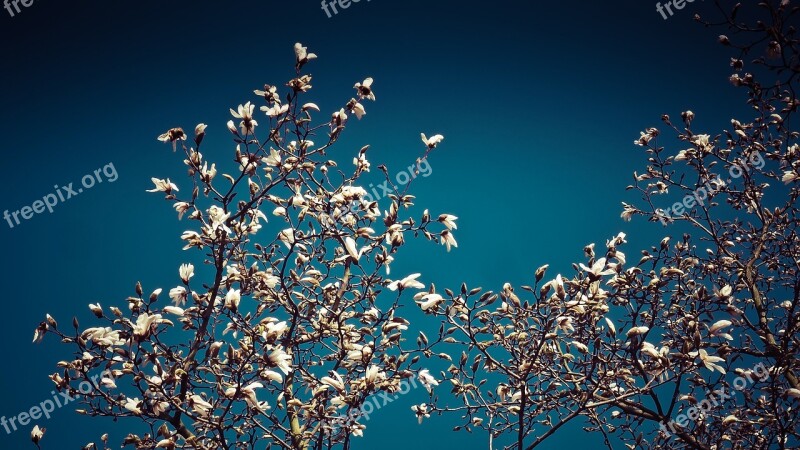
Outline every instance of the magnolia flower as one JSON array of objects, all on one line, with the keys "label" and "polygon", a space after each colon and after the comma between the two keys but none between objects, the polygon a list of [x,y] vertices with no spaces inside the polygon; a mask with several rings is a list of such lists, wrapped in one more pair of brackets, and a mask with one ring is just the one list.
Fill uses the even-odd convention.
[{"label": "magnolia flower", "polygon": [[226,124],[226,125],[230,132],[236,136],[240,135],[239,134],[234,122],[232,121],[234,120],[229,120]]},{"label": "magnolia flower", "polygon": [[292,370],[291,364],[292,358],[289,354],[287,354],[280,346],[271,352],[268,358],[271,364],[279,369],[287,376]]},{"label": "magnolia flower", "polygon": [[296,58],[296,65],[297,69],[301,68],[309,61],[317,58],[317,55],[313,53],[308,53],[307,48],[298,42],[294,45],[294,49]]},{"label": "magnolia flower", "polygon": [[194,247],[202,248],[204,244],[203,240],[200,234],[195,231],[191,230],[184,231],[181,236],[181,239],[187,242],[183,249],[183,250],[187,250]]},{"label": "magnolia flower", "polygon": [[353,344],[352,349],[347,352],[346,359],[353,361],[360,361],[362,362],[367,361],[370,359],[373,352],[372,346],[368,345]]},{"label": "magnolia flower", "polygon": [[168,179],[165,180],[152,177],[151,180],[154,184],[155,188],[150,190],[146,190],[146,192],[164,192],[168,194],[173,191],[179,191],[178,187]]},{"label": "magnolia flower", "polygon": [[194,266],[191,264],[181,264],[179,269],[179,273],[180,277],[184,283],[188,284],[190,278],[194,276]]},{"label": "magnolia flower", "polygon": [[97,304],[89,304],[88,306],[89,308],[96,317],[101,318],[103,317],[103,311],[101,306],[98,302]]},{"label": "magnolia flower", "polygon": [[347,252],[353,259],[357,264],[360,258],[365,251],[368,250],[368,247],[365,247],[359,250],[357,250],[356,244],[354,239],[348,236],[345,239],[345,248]]},{"label": "magnolia flower", "polygon": [[368,324],[372,322],[376,322],[381,315],[381,313],[378,309],[374,307],[369,307],[371,308],[363,313],[361,320],[363,323]]},{"label": "magnolia flower", "polygon": [[189,398],[188,404],[192,408],[194,412],[204,417],[208,416],[209,412],[213,410],[213,405],[211,404],[199,395],[195,394]]},{"label": "magnolia flower", "polygon": [[148,384],[152,387],[157,387],[162,385],[163,384],[163,380],[162,378],[158,376],[154,376],[150,377],[145,376],[145,379]]},{"label": "magnolia flower", "polygon": [[423,143],[430,149],[434,149],[439,143],[443,141],[444,137],[443,135],[439,134],[434,135],[429,138],[423,133],[421,133],[421,138]]},{"label": "magnolia flower", "polygon": [[209,349],[206,357],[210,359],[215,359],[218,355],[221,348],[224,343],[225,342],[219,341],[212,343],[209,347]]},{"label": "magnolia flower", "polygon": [[163,308],[163,312],[173,314],[179,316],[183,316],[185,312],[182,308],[175,306],[167,306]]},{"label": "magnolia flower", "polygon": [[700,150],[705,151],[709,149],[710,145],[710,135],[706,134],[702,134],[693,136],[692,141],[694,144],[698,146]]},{"label": "magnolia flower", "polygon": [[332,376],[326,376],[321,378],[320,382],[324,385],[330,386],[340,392],[344,392],[345,388],[344,381],[338,373],[332,371],[328,373]]},{"label": "magnolia flower", "polygon": [[454,221],[458,219],[458,217],[453,215],[447,214],[443,214],[438,217],[438,221],[445,225],[449,230],[457,229],[457,226]]},{"label": "magnolia flower", "polygon": [[230,228],[225,224],[230,217],[230,212],[226,212],[221,208],[213,204],[207,211],[208,215],[211,220],[210,229],[214,232],[219,229],[222,229],[225,233],[230,234],[231,232]]},{"label": "magnolia flower", "polygon": [[288,329],[288,325],[286,321],[281,321],[279,322],[267,322],[264,326],[264,330],[262,335],[265,340],[276,340],[280,338]]},{"label": "magnolia flower", "polygon": [[186,303],[188,296],[186,288],[182,286],[177,287],[173,288],[169,291],[169,296],[172,300],[174,302],[175,306],[179,306]]},{"label": "magnolia flower", "polygon": [[371,365],[366,369],[364,378],[367,383],[373,385],[377,382],[385,379],[386,377],[384,372],[377,365]]},{"label": "magnolia flower", "polygon": [[439,382],[430,374],[428,369],[422,369],[418,374],[418,378],[421,383],[425,387],[429,394],[432,393],[433,386],[438,386]]},{"label": "magnolia flower", "polygon": [[142,413],[141,405],[142,407],[143,403],[137,398],[126,398],[123,407],[127,410],[137,415],[143,414]]},{"label": "magnolia flower", "polygon": [[727,426],[733,423],[741,421],[734,415],[729,415],[723,419],[722,424],[723,426]]},{"label": "magnolia flower", "polygon": [[421,424],[424,418],[430,418],[429,410],[426,404],[423,403],[419,405],[413,405],[411,408],[415,413],[418,419],[418,423]]},{"label": "magnolia flower", "polygon": [[257,89],[253,91],[256,96],[262,97],[266,100],[271,103],[275,101],[281,101],[277,92],[277,86],[265,85],[263,90]]},{"label": "magnolia flower", "polygon": [[556,319],[557,325],[560,329],[566,333],[570,333],[575,331],[572,322],[573,322],[573,318],[569,316],[561,316]]},{"label": "magnolia flower", "polygon": [[[256,396],[255,389],[264,387],[260,382],[254,382],[240,389],[240,393],[244,398],[246,402],[251,408],[263,413],[269,406],[267,402],[259,402]],[[225,397],[232,398],[236,395],[237,389],[236,387],[230,387],[225,392]]]},{"label": "magnolia flower", "polygon": [[612,269],[608,269],[604,270],[606,266],[606,258],[600,258],[593,264],[591,268],[587,267],[583,263],[579,264],[580,268],[588,273],[591,279],[598,279],[603,276],[608,275],[614,274],[616,272]]},{"label": "magnolia flower", "polygon": [[242,119],[240,125],[241,133],[245,135],[253,133],[255,128],[258,124],[256,120],[253,119],[253,114],[255,107],[251,102],[248,102],[244,105],[239,104],[237,112],[230,108],[231,115],[235,118]]},{"label": "magnolia flower", "polygon": [[709,355],[705,349],[699,349],[699,351],[694,351],[688,354],[690,356],[695,357],[699,356],[703,365],[709,370],[712,371],[716,370],[725,375],[726,371],[722,366],[714,363],[720,362],[724,362],[725,359],[717,356],[713,356]]},{"label": "magnolia flower", "polygon": [[589,350],[588,346],[580,342],[576,341],[573,341],[569,344],[583,354],[588,354]]},{"label": "magnolia flower", "polygon": [[[353,158],[353,164],[358,167],[358,169],[369,173],[371,165],[367,159],[365,153],[360,153],[358,156]],[[350,186],[345,186],[346,187],[352,187]]]},{"label": "magnolia flower", "polygon": [[385,265],[386,273],[387,276],[390,275],[391,269],[391,264],[394,260],[394,257],[390,256],[377,255],[376,258],[376,262],[381,263],[381,262]]},{"label": "magnolia flower", "polygon": [[[384,334],[388,334],[394,330],[403,331],[407,330],[410,323],[406,319],[392,317],[389,321],[385,322],[381,327],[381,329]],[[424,336],[424,332],[420,334]]]},{"label": "magnolia flower", "polygon": [[635,207],[624,202],[622,202],[623,208],[623,210],[620,216],[624,221],[629,221],[633,218],[631,217],[638,211]]},{"label": "magnolia flower", "polygon": [[166,439],[163,439],[157,443],[156,448],[164,448],[168,450],[174,450],[176,446],[176,444],[174,440],[170,438]]},{"label": "magnolia flower", "polygon": [[241,298],[240,291],[241,290],[233,289],[228,291],[225,297],[225,307],[234,312],[236,312],[240,303]]},{"label": "magnolia flower", "polygon": [[386,243],[392,245],[393,247],[403,245],[404,242],[403,227],[401,224],[393,224],[387,229],[386,238]]},{"label": "magnolia flower", "polygon": [[415,295],[415,299],[418,303],[421,309],[426,312],[430,309],[435,307],[442,303],[444,299],[441,295],[434,293],[418,293],[419,299]]},{"label": "magnolia flower", "polygon": [[794,388],[790,388],[785,391],[785,394],[789,397],[796,399],[800,399],[800,389]]},{"label": "magnolia flower", "polygon": [[264,272],[259,272],[256,274],[263,282],[267,287],[271,289],[276,287],[280,282],[280,278],[272,273],[272,269],[271,268]]},{"label": "magnolia flower", "polygon": [[363,437],[363,431],[366,427],[365,425],[358,423],[352,423],[348,428],[349,430],[351,435],[357,437]]},{"label": "magnolia flower", "polygon": [[38,446],[38,444],[42,438],[46,430],[45,428],[41,428],[37,425],[35,425],[30,434],[31,440],[32,442]]},{"label": "magnolia flower", "polygon": [[392,291],[395,291],[399,288],[401,291],[406,288],[419,289],[424,289],[425,285],[420,282],[415,280],[422,274],[416,273],[408,276],[400,280],[390,282],[386,287]]},{"label": "magnolia flower", "polygon": [[153,326],[157,324],[162,322],[162,316],[159,314],[155,314],[142,313],[138,317],[133,329],[134,336],[141,338],[146,338],[150,333]]},{"label": "magnolia flower", "polygon": [[102,328],[98,327],[96,328],[90,328],[84,331],[82,335],[85,339],[89,339],[100,347],[108,347],[117,346],[125,344],[125,341],[120,338],[120,334],[118,330],[114,330],[109,327]]},{"label": "magnolia flower", "polygon": [[157,140],[164,142],[171,142],[173,147],[173,151],[177,151],[176,150],[177,141],[182,140],[186,140],[186,135],[183,129],[178,127],[179,128],[173,128],[162,134],[158,136]]},{"label": "magnolia flower", "polygon": [[208,166],[208,162],[205,162],[202,167],[200,171],[201,177],[207,183],[211,182],[216,175],[217,174],[217,170],[214,163],[212,163],[210,169]]},{"label": "magnolia flower", "polygon": [[667,346],[662,347],[659,349],[649,342],[645,341],[642,344],[641,349],[642,353],[646,354],[655,359],[668,359],[669,347]]},{"label": "magnolia flower", "polygon": [[277,372],[270,370],[263,370],[260,374],[262,378],[271,381],[278,383],[282,383],[283,381],[283,376]]},{"label": "magnolia flower", "polygon": [[726,285],[719,289],[718,291],[716,287],[715,286],[714,291],[716,296],[721,299],[725,299],[731,296],[733,292],[733,290],[731,286],[730,285]]},{"label": "magnolia flower", "polygon": [[107,377],[103,377],[100,382],[101,385],[108,389],[115,389],[118,387],[117,386],[114,379],[112,378]]},{"label": "magnolia flower", "polygon": [[360,120],[366,113],[364,106],[360,103],[356,102],[351,105],[350,106],[350,111]]},{"label": "magnolia flower", "polygon": [[156,401],[151,401],[150,406],[152,410],[154,415],[159,416],[168,411],[171,405],[169,402],[162,400],[154,400]]},{"label": "magnolia flower", "polygon": [[441,231],[440,240],[441,244],[446,246],[448,253],[451,249],[451,247],[459,247],[452,233],[448,230]]},{"label": "magnolia flower", "polygon": [[728,320],[720,320],[713,324],[709,329],[709,336],[717,336],[722,337],[728,340],[733,340],[733,338],[730,334],[726,333],[721,333],[722,330],[732,325],[732,322]]},{"label": "magnolia flower", "polygon": [[173,206],[176,211],[178,215],[179,220],[181,220],[184,214],[189,210],[191,206],[189,203],[185,202],[176,202]]},{"label": "magnolia flower", "polygon": [[371,87],[373,83],[373,78],[369,77],[362,82],[354,84],[354,87],[357,91],[360,99],[367,99],[375,101],[375,95]]},{"label": "magnolia flower", "polygon": [[649,327],[645,326],[640,326],[638,327],[634,327],[629,330],[625,335],[629,338],[633,338],[631,337],[642,335],[646,333],[650,330]]},{"label": "magnolia flower", "polygon": [[334,129],[343,125],[346,121],[348,117],[343,107],[340,110],[333,113],[331,121],[331,128]]},{"label": "magnolia flower", "polygon": [[618,264],[610,263],[608,267],[612,270],[620,265],[624,265],[626,262],[626,255],[621,251],[615,249],[613,252],[614,252],[613,256],[618,262]]},{"label": "magnolia flower", "polygon": [[789,184],[796,180],[800,177],[796,172],[792,170],[793,171],[785,171],[782,177],[782,181],[786,184]]},{"label": "magnolia flower", "polygon": [[272,148],[270,148],[270,154],[267,156],[262,158],[262,160],[265,164],[269,166],[276,167],[280,165],[281,161],[281,156],[279,152]]},{"label": "magnolia flower", "polygon": [[288,228],[281,231],[278,236],[278,239],[285,244],[290,249],[295,242],[294,230],[292,228]]},{"label": "magnolia flower", "polygon": [[[557,274],[557,277],[553,280],[546,282],[542,289],[546,289],[555,288],[555,295],[559,298],[563,300],[566,296],[566,291],[564,287],[563,279],[560,274]],[[547,266],[542,266],[546,270]],[[542,276],[544,273],[542,271]]]},{"label": "magnolia flower", "polygon": [[276,102],[272,107],[264,106],[260,107],[261,111],[265,112],[268,117],[273,118],[277,117],[288,112],[289,104],[282,105]]}]

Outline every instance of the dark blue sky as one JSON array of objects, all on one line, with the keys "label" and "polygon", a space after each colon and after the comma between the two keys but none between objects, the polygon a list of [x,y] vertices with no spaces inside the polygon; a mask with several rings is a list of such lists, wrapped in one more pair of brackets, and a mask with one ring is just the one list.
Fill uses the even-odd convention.
[{"label": "dark blue sky", "polygon": [[[251,91],[266,84],[283,84],[292,74],[292,44],[299,40],[320,56],[311,66],[315,101],[327,112],[351,97],[353,83],[372,75],[378,99],[364,120],[350,127],[336,157],[347,163],[363,144],[371,144],[371,163],[385,163],[393,173],[412,163],[418,154],[420,132],[445,134],[445,141],[429,159],[434,173],[412,185],[420,206],[459,216],[458,249],[448,254],[441,247],[418,245],[392,268],[398,273],[423,272],[424,281],[455,288],[462,281],[496,290],[505,282],[529,284],[535,268],[544,263],[565,274],[589,242],[601,243],[622,230],[630,236],[627,253],[632,256],[662,237],[660,225],[620,221],[620,202],[636,200],[624,191],[634,170],[643,170],[646,156],[631,143],[641,129],[660,125],[659,116],[694,109],[699,127],[719,131],[742,106],[742,93],[727,85],[729,55],[715,43],[718,31],[704,29],[692,21],[693,14],[710,9],[710,2],[694,2],[664,21],[651,0],[591,2],[364,0],[328,19],[317,1],[36,1],[13,18],[0,9],[0,59],[3,67],[0,124],[2,210],[16,210],[112,162],[120,178],[112,184],[107,181],[13,228],[0,224],[5,254],[2,272],[6,313],[0,319],[6,370],[0,371],[0,415],[12,416],[49,397],[54,362],[69,357],[52,339],[38,345],[30,344],[33,329],[48,311],[67,324],[74,313],[89,322],[88,302],[121,305],[139,279],[147,289],[171,287],[179,264],[199,257],[180,250],[179,234],[187,224],[176,222],[172,209],[156,196],[146,194],[152,175],[183,181],[181,160],[154,138],[170,127],[209,123],[206,157],[229,162],[232,149],[225,127],[229,108],[254,98]],[[408,402],[392,404],[369,422],[363,448],[401,449],[444,445],[483,449],[485,437],[450,433],[447,421],[432,420],[418,427]],[[48,448],[78,448],[101,433],[95,425],[64,408],[46,422]],[[594,449],[597,443],[578,433],[561,433],[545,449],[576,443]],[[27,429],[9,436],[0,428],[0,449],[22,448],[29,441]]]}]

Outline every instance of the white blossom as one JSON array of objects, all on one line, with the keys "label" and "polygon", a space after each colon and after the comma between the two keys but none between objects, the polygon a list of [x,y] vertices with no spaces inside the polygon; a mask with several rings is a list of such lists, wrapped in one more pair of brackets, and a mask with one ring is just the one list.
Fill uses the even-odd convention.
[{"label": "white blossom", "polygon": [[422,384],[426,389],[431,394],[434,386],[438,386],[439,382],[431,375],[428,369],[422,369],[418,374],[418,378]]},{"label": "white blossom", "polygon": [[156,188],[145,191],[147,192],[164,192],[169,194],[173,191],[179,191],[178,187],[168,179],[167,180],[155,178],[151,178],[151,180],[154,184]]},{"label": "white blossom", "polygon": [[407,288],[412,289],[424,289],[426,285],[416,280],[421,274],[417,273],[406,276],[405,278],[388,283],[387,288],[391,290],[391,291],[402,290]]},{"label": "white blossom", "polygon": [[179,269],[179,275],[183,282],[188,284],[190,278],[194,277],[194,266],[191,264],[182,264]]}]

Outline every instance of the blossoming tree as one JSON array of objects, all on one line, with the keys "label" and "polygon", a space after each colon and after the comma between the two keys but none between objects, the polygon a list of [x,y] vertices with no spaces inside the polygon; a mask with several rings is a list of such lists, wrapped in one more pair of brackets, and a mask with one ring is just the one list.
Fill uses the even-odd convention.
[{"label": "blossoming tree", "polygon": [[[399,313],[400,298],[424,287],[416,274],[389,280],[390,265],[410,235],[456,246],[452,233],[455,217],[447,214],[432,218],[427,212],[418,220],[401,216],[414,197],[396,190],[382,210],[357,183],[370,168],[366,146],[354,154],[352,168],[339,167],[328,154],[352,120],[367,114],[362,102],[375,100],[371,77],[355,85],[356,95],[326,121],[314,122],[319,106],[307,101],[312,78],[302,70],[316,56],[298,43],[295,48],[296,76],[288,82],[288,92],[283,98],[276,85],[254,91],[263,104],[256,119],[256,104],[248,102],[231,111],[233,119],[227,124],[235,145],[236,171],[225,173],[200,153],[207,125],[197,125],[191,142],[182,128],[172,128],[158,138],[183,152],[191,183],[180,187],[169,179],[153,178],[153,192],[161,194],[192,227],[181,236],[186,249],[204,255],[203,268],[189,263],[179,266],[176,286],[168,290],[168,300],[161,288],[146,291],[140,283],[121,306],[88,305],[96,317],[90,328],[82,328],[76,318],[68,328],[48,315],[35,332],[35,341],[51,333],[74,350],[73,358],[59,362],[59,370],[50,377],[58,390],[79,398],[82,414],[129,420],[133,430],[122,443],[140,449],[164,448],[219,449],[285,448],[294,449],[351,448],[351,438],[364,432],[357,413],[370,394],[399,391],[411,377],[425,385],[435,382],[419,364],[435,343],[403,338],[409,324]],[[442,136],[423,137],[423,159],[443,140]],[[33,443],[47,442],[38,426]],[[108,435],[100,439],[108,449]]]},{"label": "blossoming tree", "polygon": [[[629,188],[642,194],[644,205],[623,204],[622,219],[640,216],[665,225],[670,235],[632,261],[621,251],[626,235],[611,236],[600,251],[592,244],[585,247],[586,262],[573,265],[575,273],[547,279],[547,265],[536,270],[532,286],[523,286],[519,292],[507,283],[498,294],[464,287],[457,294],[450,291],[423,309],[447,326],[440,336],[447,351],[462,356],[443,373],[457,401],[438,396],[430,403],[413,407],[420,418],[443,413],[459,414],[465,420],[457,429],[488,431],[488,448],[534,449],[564,427],[583,426],[591,443],[604,443],[607,448],[682,449],[800,449],[800,365],[797,356],[800,345],[800,232],[800,133],[796,132],[800,54],[796,18],[800,10],[788,1],[764,1],[741,15],[739,4],[727,11],[719,23],[703,22],[708,26],[728,26],[732,37],[720,36],[720,43],[736,50],[730,83],[745,90],[752,117],[731,119],[731,128],[716,134],[704,134],[693,127],[694,113],[685,111],[678,124],[665,114],[663,121],[675,139],[663,144],[660,131],[649,127],[635,143],[646,150],[648,165]],[[660,206],[679,200],[669,209]]]},{"label": "blossoming tree", "polygon": [[[85,414],[130,419],[145,429],[124,439],[137,448],[247,449],[275,447],[296,450],[350,448],[365,428],[357,413],[372,393],[399,391],[412,376],[430,389],[431,401],[410,407],[421,423],[434,414],[452,414],[464,420],[455,430],[486,431],[488,448],[534,449],[565,428],[580,426],[608,448],[677,449],[786,449],[799,447],[800,245],[797,199],[800,194],[800,135],[795,129],[800,48],[793,22],[799,10],[784,0],[771,0],[753,7],[761,20],[741,21],[738,4],[717,25],[731,28],[731,38],[720,36],[720,43],[736,50],[730,82],[746,91],[752,118],[732,118],[730,129],[714,135],[694,129],[695,114],[686,110],[678,123],[665,115],[662,120],[675,139],[663,144],[660,131],[650,127],[634,142],[647,152],[647,166],[629,188],[642,194],[643,205],[623,204],[622,219],[641,217],[667,226],[668,236],[633,260],[626,257],[624,232],[584,248],[586,260],[573,265],[574,274],[548,274],[548,264],[536,269],[531,286],[504,285],[498,293],[462,285],[458,292],[422,284],[413,273],[389,280],[389,266],[411,234],[454,247],[455,216],[400,218],[414,197],[397,191],[385,212],[358,185],[359,176],[370,169],[365,147],[355,154],[353,171],[342,171],[327,155],[352,117],[365,115],[364,100],[375,100],[371,78],[355,85],[357,95],[320,125],[311,124],[318,107],[304,101],[312,79],[301,71],[314,56],[296,45],[296,77],[289,82],[285,104],[274,85],[258,91],[268,123],[262,137],[252,102],[240,106],[228,126],[235,142],[238,171],[223,175],[199,153],[206,127],[198,125],[190,148],[183,130],[175,127],[159,138],[184,152],[193,184],[188,199],[171,180],[154,179],[155,188],[197,227],[183,234],[187,249],[203,252],[209,277],[204,283],[192,264],[179,267],[180,285],[169,290],[170,306],[157,289],[147,296],[139,284],[123,309],[89,305],[100,323],[84,330],[75,319],[69,332],[48,316],[36,331],[35,340],[54,333],[75,351],[51,377],[58,389],[76,395],[84,381],[93,388],[81,397]],[[409,289],[418,308],[431,317],[437,333],[415,334],[412,342],[401,307]],[[443,137],[423,137],[425,159]],[[434,355],[450,364],[438,375],[430,374]],[[45,432],[36,427],[32,439],[39,446]]]}]

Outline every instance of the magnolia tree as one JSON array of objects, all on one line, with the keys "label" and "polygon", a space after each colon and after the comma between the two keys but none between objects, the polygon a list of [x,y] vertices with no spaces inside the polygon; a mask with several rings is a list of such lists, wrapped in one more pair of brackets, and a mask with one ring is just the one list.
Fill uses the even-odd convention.
[{"label": "magnolia tree", "polygon": [[[410,323],[399,314],[400,299],[425,287],[414,274],[389,280],[390,266],[408,238],[421,236],[449,247],[457,245],[452,233],[456,217],[450,215],[430,216],[427,212],[418,220],[400,217],[414,198],[395,188],[383,210],[358,183],[370,167],[366,146],[353,153],[352,166],[340,168],[328,155],[352,119],[365,116],[364,101],[375,101],[371,77],[355,85],[356,95],[324,121],[313,121],[320,107],[307,101],[312,76],[302,73],[307,63],[317,57],[296,43],[296,76],[288,82],[288,94],[270,84],[255,92],[263,106],[248,102],[238,107],[227,127],[233,137],[237,170],[217,174],[217,166],[200,153],[207,125],[198,124],[191,142],[182,128],[172,128],[158,139],[184,151],[190,182],[180,187],[169,179],[153,178],[153,193],[160,193],[192,227],[181,236],[186,249],[205,256],[201,267],[183,263],[176,272],[176,287],[150,290],[137,283],[130,297],[118,307],[91,304],[92,325],[84,329],[76,319],[66,328],[49,315],[36,330],[35,341],[52,334],[73,349],[73,358],[61,361],[51,378],[58,390],[79,399],[82,414],[128,420],[132,431],[122,444],[140,449],[304,449],[350,448],[353,436],[361,436],[365,428],[360,409],[372,394],[406,391],[408,382],[430,387],[437,381],[420,365],[437,342],[403,337]],[[443,136],[422,137],[424,147],[416,164],[418,170]],[[38,447],[44,435],[39,427],[31,437]],[[107,433],[100,440],[109,449]]]},{"label": "magnolia tree", "polygon": [[420,418],[446,413],[460,414],[464,422],[455,429],[488,431],[488,448],[533,449],[571,422],[593,435],[585,438],[611,448],[682,449],[800,449],[800,364],[796,358],[800,345],[800,223],[800,134],[796,130],[800,65],[800,47],[795,26],[798,9],[785,1],[759,3],[746,13],[753,23],[737,20],[739,5],[727,10],[717,1],[725,20],[706,26],[728,26],[730,37],[720,36],[720,44],[735,49],[730,82],[747,93],[748,114],[732,118],[730,128],[717,134],[695,129],[693,112],[685,111],[678,124],[665,115],[662,119],[673,139],[664,141],[658,128],[648,128],[635,143],[646,151],[648,165],[629,188],[642,194],[642,205],[623,204],[622,219],[640,216],[665,226],[668,236],[633,260],[621,251],[626,235],[611,236],[602,248],[585,246],[586,261],[573,265],[574,273],[547,277],[547,265],[536,270],[532,285],[517,290],[507,284],[497,294],[463,286],[459,293],[448,292],[422,308],[446,325],[439,337],[447,352],[461,357],[442,373],[455,397],[435,396],[432,402],[414,407]]},{"label": "magnolia tree", "polygon": [[[414,198],[396,189],[385,212],[357,183],[370,166],[365,147],[355,155],[352,171],[342,171],[327,155],[352,116],[363,117],[365,99],[374,100],[371,78],[355,85],[357,95],[322,124],[312,125],[317,106],[303,101],[312,80],[300,71],[315,55],[296,45],[296,75],[284,100],[273,85],[258,91],[268,123],[261,139],[252,102],[239,107],[228,126],[236,145],[237,172],[219,175],[199,153],[206,126],[196,127],[193,148],[183,130],[173,128],[159,138],[184,150],[193,186],[187,199],[170,180],[153,179],[156,189],[197,227],[183,234],[186,247],[206,254],[203,267],[180,266],[180,284],[161,300],[161,288],[146,296],[140,284],[122,309],[89,305],[100,323],[64,330],[50,316],[37,328],[35,340],[53,333],[76,351],[51,378],[59,390],[79,396],[85,414],[129,419],[145,429],[124,439],[136,448],[247,449],[275,447],[296,450],[349,448],[365,428],[361,413],[372,394],[402,392],[417,381],[430,391],[430,401],[410,407],[422,425],[430,415],[450,414],[462,421],[455,429],[485,433],[487,448],[534,449],[562,430],[583,426],[590,439],[610,448],[679,449],[784,449],[800,447],[799,415],[800,243],[797,201],[800,191],[800,135],[790,127],[800,102],[795,92],[800,74],[800,48],[792,22],[798,12],[787,0],[752,5],[753,24],[737,19],[738,4],[717,25],[731,28],[719,43],[733,49],[731,84],[747,91],[747,117],[732,117],[730,129],[714,134],[695,129],[693,112],[682,112],[680,122],[662,118],[673,139],[664,141],[658,128],[647,128],[635,142],[647,153],[647,167],[629,188],[643,196],[641,205],[623,204],[622,219],[642,218],[665,225],[668,236],[630,261],[623,251],[627,235],[621,233],[584,248],[585,260],[573,265],[574,273],[553,275],[545,265],[536,270],[530,287],[505,285],[497,293],[463,285],[455,292],[421,284],[416,273],[389,280],[389,266],[408,236],[419,237],[456,247],[454,215],[400,219]],[[401,313],[409,293],[439,333],[412,333]],[[443,137],[423,137],[424,151],[417,168]],[[32,439],[39,446],[44,431],[36,427]],[[429,371],[443,360],[445,366],[437,377]]]}]

